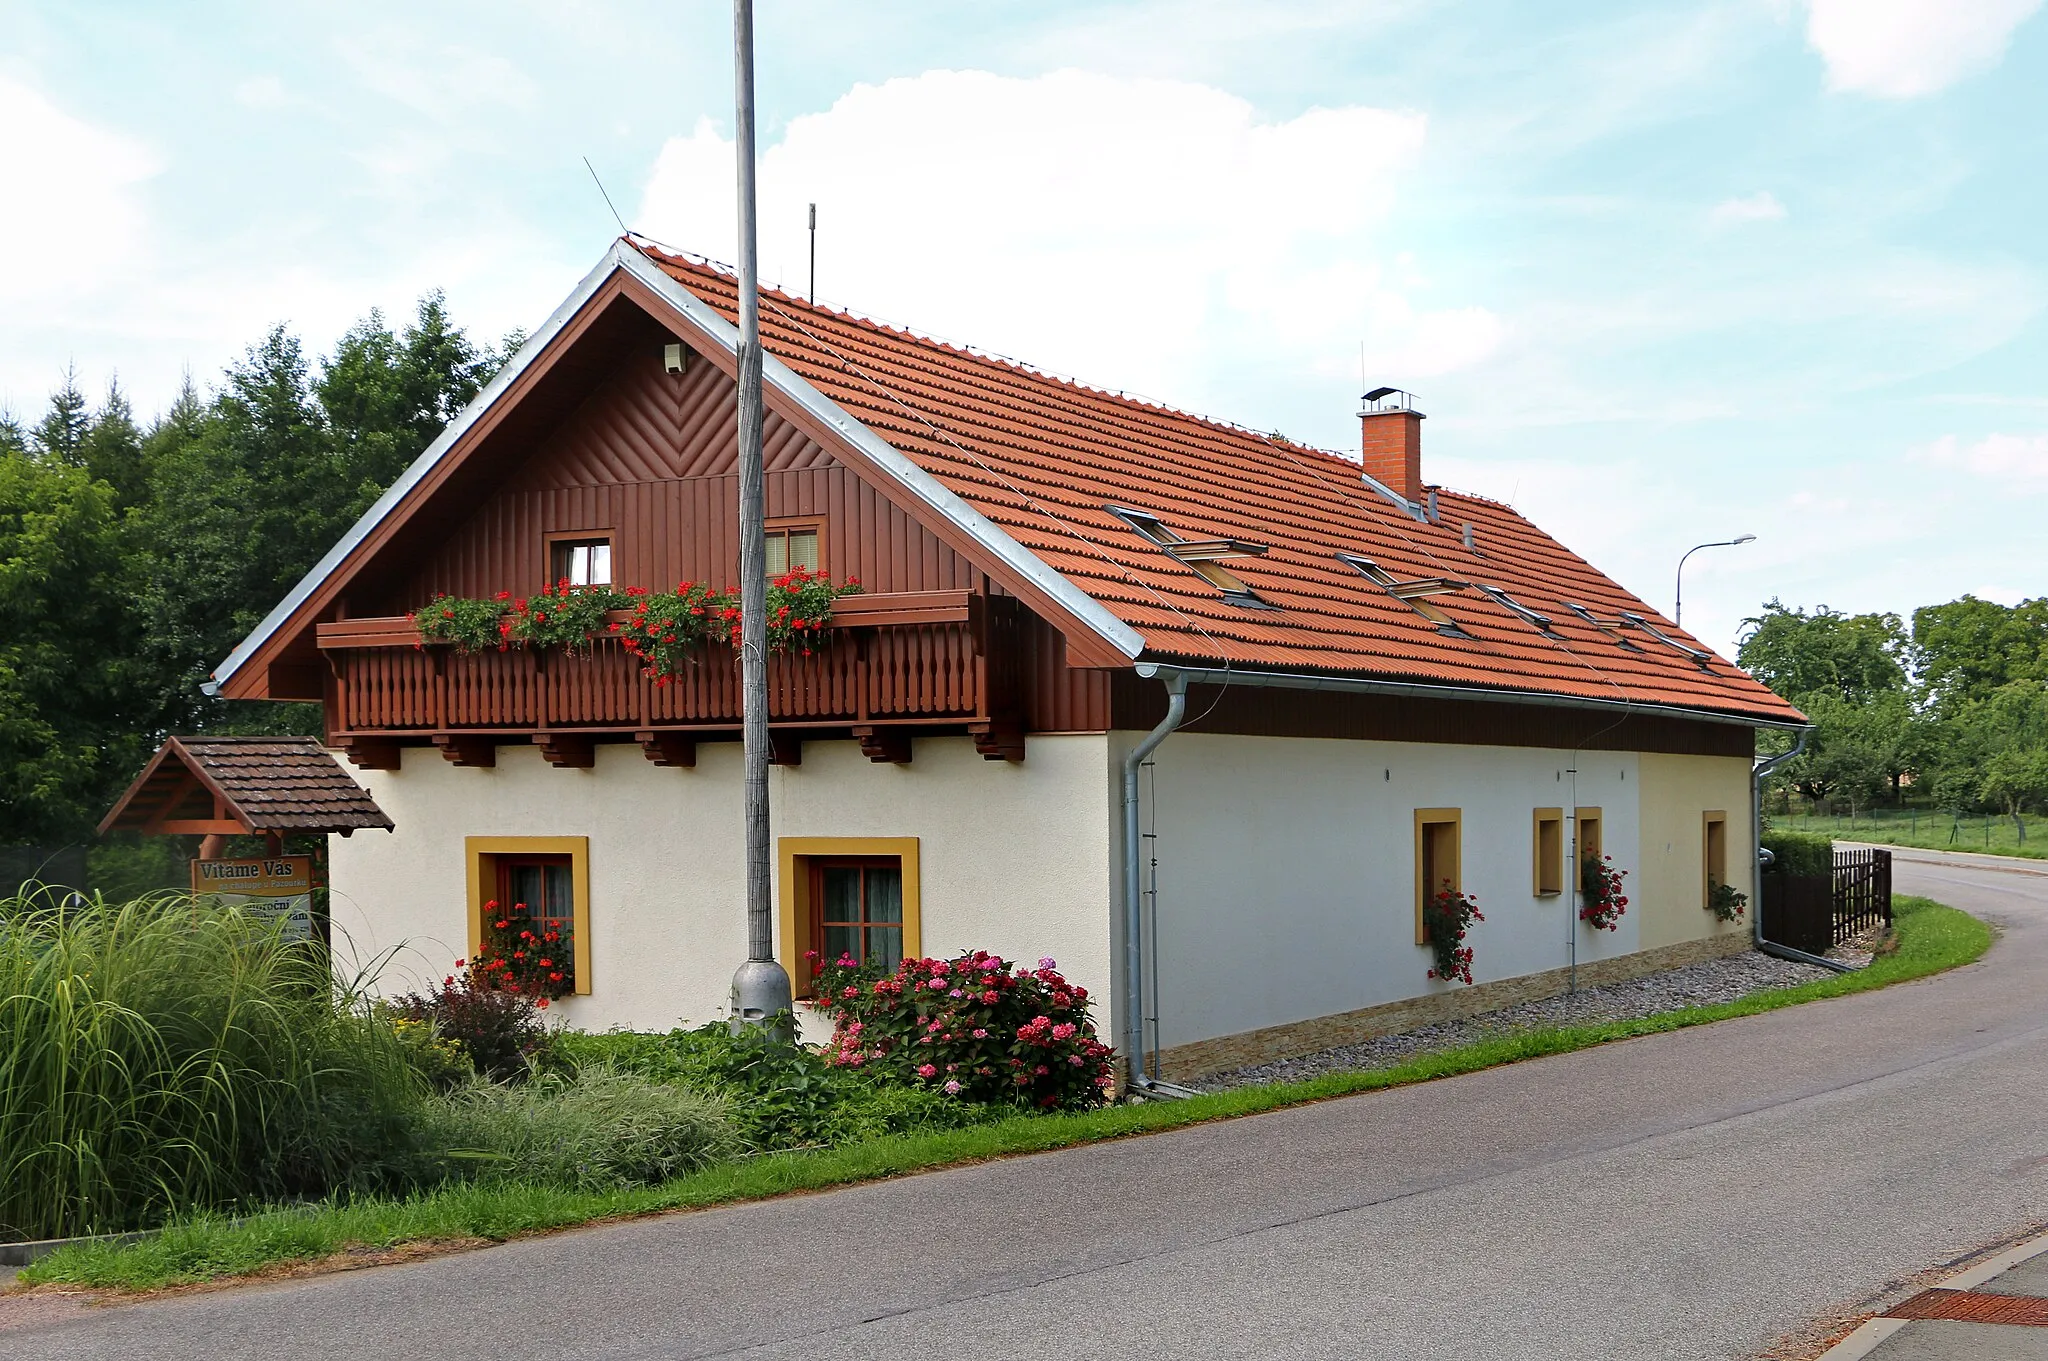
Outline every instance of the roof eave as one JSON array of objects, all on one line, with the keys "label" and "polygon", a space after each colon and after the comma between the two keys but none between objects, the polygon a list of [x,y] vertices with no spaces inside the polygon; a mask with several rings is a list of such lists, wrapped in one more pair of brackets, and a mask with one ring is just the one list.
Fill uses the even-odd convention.
[{"label": "roof eave", "polygon": [[1324,673],[1274,671],[1252,668],[1187,666],[1171,662],[1147,660],[1138,662],[1135,673],[1146,680],[1176,675],[1193,684],[1297,689],[1500,703],[1674,717],[1733,726],[1794,730],[1808,726],[1807,721],[1636,700],[1572,696],[1558,692],[1381,679]]}]

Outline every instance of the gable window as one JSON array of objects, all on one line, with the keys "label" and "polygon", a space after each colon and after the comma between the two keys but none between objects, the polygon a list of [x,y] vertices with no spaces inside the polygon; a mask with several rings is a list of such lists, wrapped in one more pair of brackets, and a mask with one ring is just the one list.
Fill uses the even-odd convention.
[{"label": "gable window", "polygon": [[1418,945],[1427,943],[1423,912],[1425,901],[1446,890],[1462,891],[1460,838],[1462,810],[1451,808],[1432,808],[1415,810],[1415,940]]},{"label": "gable window", "polygon": [[770,524],[766,531],[767,572],[770,577],[781,576],[799,567],[816,573],[823,569],[822,526],[813,522]]},{"label": "gable window", "polygon": [[1539,897],[1557,896],[1563,892],[1565,883],[1563,810],[1559,808],[1540,808],[1534,810],[1532,836],[1532,893]]},{"label": "gable window", "polygon": [[920,952],[918,838],[801,837],[780,839],[781,958],[799,997],[809,996],[813,975],[809,953],[832,962],[844,956],[888,970]]},{"label": "gable window", "polygon": [[531,917],[563,932],[570,940],[575,994],[591,993],[591,958],[588,837],[471,837],[465,838],[469,909],[469,953],[473,958],[485,941],[485,908],[495,902],[503,910],[522,902]]},{"label": "gable window", "polygon": [[565,536],[552,539],[549,545],[549,583],[559,583],[566,580],[572,586],[610,585],[613,581],[611,539],[607,536],[571,537]]}]

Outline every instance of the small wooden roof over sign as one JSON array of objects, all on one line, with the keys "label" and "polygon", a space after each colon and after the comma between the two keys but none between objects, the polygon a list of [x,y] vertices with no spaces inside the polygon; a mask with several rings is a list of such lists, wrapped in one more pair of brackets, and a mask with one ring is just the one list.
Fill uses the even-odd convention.
[{"label": "small wooden roof over sign", "polygon": [[299,832],[349,834],[360,828],[394,829],[393,821],[314,738],[207,736],[169,738],[99,826],[100,834],[119,829],[154,834],[228,835]]}]

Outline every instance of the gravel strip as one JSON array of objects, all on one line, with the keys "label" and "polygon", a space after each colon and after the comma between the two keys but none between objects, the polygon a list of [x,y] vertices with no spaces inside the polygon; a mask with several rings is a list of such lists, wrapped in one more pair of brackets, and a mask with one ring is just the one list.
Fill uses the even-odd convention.
[{"label": "gravel strip", "polygon": [[1635,1019],[1684,1008],[1730,1002],[1759,991],[1792,986],[1833,976],[1833,971],[1753,951],[1654,973],[1629,981],[1593,988],[1288,1059],[1213,1075],[1190,1085],[1210,1092],[1257,1083],[1304,1080],[1330,1073],[1390,1066],[1420,1055],[1534,1029]]}]

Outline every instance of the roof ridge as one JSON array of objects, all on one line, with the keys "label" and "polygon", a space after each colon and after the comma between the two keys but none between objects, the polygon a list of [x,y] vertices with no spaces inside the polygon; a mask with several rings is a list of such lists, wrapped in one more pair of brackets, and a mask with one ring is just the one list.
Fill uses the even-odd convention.
[{"label": "roof ridge", "polygon": [[[806,313],[903,339],[1005,371],[1080,392],[1139,411],[1180,419],[1214,429],[1234,432],[1341,461],[1356,462],[1341,451],[1301,443],[1278,434],[1134,394],[1129,389],[1114,389],[1029,361],[908,325],[889,322],[846,307],[836,308],[799,297],[780,288],[762,285],[760,291]],[[657,262],[738,285],[734,267],[700,254],[654,243],[634,232],[623,239]]]}]

